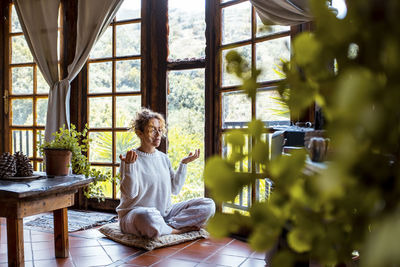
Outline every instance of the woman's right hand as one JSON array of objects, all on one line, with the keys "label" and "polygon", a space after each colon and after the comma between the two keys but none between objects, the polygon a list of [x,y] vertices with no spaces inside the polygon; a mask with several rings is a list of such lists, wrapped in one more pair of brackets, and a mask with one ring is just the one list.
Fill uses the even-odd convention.
[{"label": "woman's right hand", "polygon": [[129,150],[126,154],[126,155],[124,158],[120,153],[119,157],[121,161],[125,161],[126,164],[134,163],[137,159],[138,156],[136,152],[132,150]]}]

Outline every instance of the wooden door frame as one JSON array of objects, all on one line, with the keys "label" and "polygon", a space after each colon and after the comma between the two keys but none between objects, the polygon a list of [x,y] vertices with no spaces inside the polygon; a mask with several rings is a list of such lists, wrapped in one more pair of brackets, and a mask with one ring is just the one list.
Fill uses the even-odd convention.
[{"label": "wooden door frame", "polygon": [[[10,151],[10,145],[8,136],[9,128],[8,122],[9,120],[9,102],[8,98],[5,98],[5,93],[9,88],[9,72],[8,68],[9,60],[9,45],[7,45],[8,40],[9,20],[9,4],[12,2],[9,0],[0,0],[0,11],[1,9],[0,17],[1,21],[0,32],[0,97],[1,95],[0,106],[1,113],[0,120],[0,144],[0,153]],[[6,107],[8,112],[6,114]]]}]

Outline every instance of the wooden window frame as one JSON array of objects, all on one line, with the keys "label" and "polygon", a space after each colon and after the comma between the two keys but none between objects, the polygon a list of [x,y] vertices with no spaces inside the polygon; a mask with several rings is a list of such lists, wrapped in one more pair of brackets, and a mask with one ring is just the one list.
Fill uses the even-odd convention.
[{"label": "wooden window frame", "polygon": [[[23,63],[12,63],[12,38],[16,36],[23,36],[23,32],[11,33],[12,0],[7,1],[1,1],[1,8],[3,12],[2,16],[4,19],[0,34],[1,40],[1,51],[4,56],[2,56],[3,61],[1,65],[1,75],[3,84],[2,89],[2,93],[3,99],[1,107],[2,112],[1,127],[2,140],[3,140],[0,152],[10,151],[14,150],[12,141],[13,135],[13,131],[32,131],[32,156],[29,157],[35,170],[40,170],[39,164],[43,162],[43,158],[39,155],[39,151],[36,150],[38,143],[38,131],[42,131],[44,133],[45,126],[37,125],[37,101],[40,99],[48,99],[48,93],[37,93],[37,81],[38,67],[35,61]],[[12,94],[12,86],[10,82],[12,75],[12,69],[21,67],[32,67],[33,90],[32,94]],[[32,126],[16,125],[10,125],[12,114],[12,100],[18,99],[27,99],[32,100],[32,109],[33,117]],[[63,39],[61,34],[60,44],[62,44]],[[62,28],[62,22],[59,29]]]},{"label": "wooden window frame", "polygon": [[[256,12],[254,6],[251,7],[251,38],[249,39],[227,44],[222,44],[222,9],[228,7],[235,5],[248,1],[249,0],[234,0],[220,4],[220,0],[209,0],[207,1],[213,8],[207,11],[208,19],[213,27],[207,33],[208,38],[207,49],[207,53],[217,60],[213,61],[206,57],[207,63],[207,74],[215,79],[207,81],[211,89],[207,99],[206,106],[208,106],[208,113],[213,116],[213,119],[207,123],[207,128],[206,133],[209,141],[214,140],[207,144],[208,150],[213,152],[210,154],[217,154],[222,155],[222,140],[223,136],[229,129],[223,128],[222,121],[222,94],[228,92],[240,92],[239,86],[226,86],[222,87],[222,52],[227,49],[239,47],[246,45],[251,45],[251,66],[255,67],[256,59],[255,48],[255,44],[288,36],[292,38],[302,31],[307,31],[311,30],[311,24],[309,23],[292,26],[290,30],[274,33],[270,35],[257,37],[256,18]],[[314,123],[314,104],[303,114],[295,114],[291,112],[290,117],[290,122],[309,121]],[[258,83],[258,89],[276,87],[281,80],[271,80]],[[249,206],[259,198],[256,194],[256,184],[251,184],[251,194],[248,205]],[[256,98],[253,98],[251,104],[251,116],[255,119],[256,109]],[[251,163],[249,171],[256,174],[256,169],[255,164]],[[267,128],[267,133],[273,132],[274,128]],[[219,205],[218,210],[222,211],[222,205]],[[249,140],[250,143],[254,141]]]},{"label": "wooden window frame", "polygon": [[[111,57],[99,58],[89,58],[85,65],[85,67],[81,74],[84,78],[83,89],[85,97],[82,99],[85,104],[84,111],[86,114],[84,123],[89,125],[88,133],[103,132],[107,132],[112,134],[112,157],[111,162],[90,162],[92,167],[110,167],[112,170],[112,176],[115,177],[118,172],[119,163],[117,162],[116,147],[116,136],[118,132],[128,131],[129,127],[116,127],[116,103],[117,97],[128,96],[141,96],[141,101],[143,101],[143,86],[141,81],[141,86],[138,91],[130,92],[117,92],[116,83],[116,74],[117,62],[121,62],[129,60],[141,60],[141,69],[143,65],[142,49],[139,54],[127,56],[117,56],[116,46],[117,38],[116,34],[117,26],[124,25],[132,25],[138,22],[142,26],[142,18],[138,18],[118,21],[114,18],[109,27],[112,27],[112,53]],[[111,62],[112,66],[111,92],[97,93],[91,93],[88,91],[89,87],[89,80],[88,73],[90,68],[90,64],[95,63],[100,63],[102,62]],[[111,98],[112,103],[111,120],[111,127],[90,127],[90,123],[88,123],[89,109],[89,99],[104,97]],[[111,198],[106,198],[105,202],[99,205],[96,199],[88,199],[85,203],[86,206],[93,209],[97,209],[114,210],[119,203],[119,199],[117,197],[117,185],[116,181],[113,181],[112,188],[112,194]],[[141,40],[142,38],[143,31],[141,28]],[[89,155],[91,152],[89,148]]]}]

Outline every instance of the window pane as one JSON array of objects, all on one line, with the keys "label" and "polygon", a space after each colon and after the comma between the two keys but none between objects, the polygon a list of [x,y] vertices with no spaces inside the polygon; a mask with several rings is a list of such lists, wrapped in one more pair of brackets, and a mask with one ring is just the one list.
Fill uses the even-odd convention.
[{"label": "window pane", "polygon": [[251,63],[251,45],[246,45],[248,46],[244,46],[232,49],[223,50],[222,53],[222,82],[222,86],[230,86],[241,85],[242,81],[235,76],[237,75],[229,74],[226,70],[226,63],[227,65],[226,59],[226,55],[228,52],[233,50],[238,52],[250,65]]},{"label": "window pane", "polygon": [[266,91],[260,91],[257,93],[256,104],[256,117],[264,122],[267,126],[286,125],[290,125],[290,115],[288,107],[281,99],[280,101],[280,96],[278,92],[274,90],[270,90]]},{"label": "window pane", "polygon": [[140,54],[141,34],[141,27],[140,23],[132,23],[134,24],[120,25],[116,26],[116,56],[125,56],[138,55]]},{"label": "window pane", "polygon": [[140,146],[140,140],[134,132],[117,132],[116,135],[116,160],[118,163],[120,162],[119,155],[125,155],[127,151],[136,148]]},{"label": "window pane", "polygon": [[97,42],[93,48],[90,53],[90,58],[101,58],[112,57],[112,28],[110,25],[101,37]]},{"label": "window pane", "polygon": [[120,7],[116,15],[116,19],[117,21],[124,20],[139,18],[141,17],[141,0],[125,0],[121,6]]},{"label": "window pane", "polygon": [[[248,156],[249,147],[251,144],[251,142],[249,142],[249,135],[247,134],[243,134],[244,136],[245,141],[244,145],[242,149],[243,153],[247,155],[241,161],[236,163],[235,166],[235,171],[239,171],[243,172],[243,171],[247,172],[251,170],[251,161],[249,157]],[[228,144],[226,141],[227,135],[230,133],[228,132],[222,134],[222,145],[221,156],[226,159],[227,158],[232,156],[233,149],[232,144]],[[238,128],[243,128],[241,127],[235,127]]]},{"label": "window pane", "polygon": [[13,36],[12,39],[12,48],[11,46],[12,52],[12,63],[28,63],[33,62],[33,58],[30,51],[25,39],[26,38],[22,35],[17,35],[19,36]]},{"label": "window pane", "polygon": [[290,31],[290,26],[272,25],[264,25],[258,15],[256,17],[256,26],[257,24],[256,31],[256,37],[259,37],[271,35],[275,33],[287,31]]},{"label": "window pane", "polygon": [[222,44],[227,44],[244,40],[248,40],[251,39],[251,6],[250,2],[246,1],[239,4],[233,5],[222,9]]},{"label": "window pane", "polygon": [[110,97],[99,97],[97,98],[89,98],[88,103],[89,101],[89,124],[91,128],[101,128],[110,127],[113,125],[111,124],[112,118],[112,98]]},{"label": "window pane", "polygon": [[[251,145],[251,142],[249,142],[249,135],[247,134],[243,134],[244,140],[245,141],[244,145],[242,149],[243,154],[247,155],[242,160],[235,163],[235,171],[240,172],[247,172],[251,170],[251,161],[249,157],[248,157],[250,145]],[[221,155],[223,158],[227,158],[232,156],[233,149],[232,144],[230,144],[226,143],[227,132],[222,135],[222,146]],[[243,128],[241,127],[235,127],[238,128]]]},{"label": "window pane", "polygon": [[29,125],[33,125],[32,105],[33,103],[32,99],[12,99],[11,103],[12,107],[12,125],[22,125],[26,126]]},{"label": "window pane", "polygon": [[141,75],[140,71],[140,60],[126,60],[122,61],[116,61],[116,91],[119,92],[136,92],[140,91],[140,79]]},{"label": "window pane", "polygon": [[[120,199],[121,195],[120,188],[120,184],[121,183],[117,182],[116,187],[116,198],[119,199]],[[119,172],[119,167],[114,167],[114,173],[118,174]]]},{"label": "window pane", "polygon": [[116,97],[116,126],[119,127],[130,127],[131,121],[134,117],[137,111],[140,109],[141,105],[141,97],[142,96],[139,95],[135,96],[126,96]]},{"label": "window pane", "polygon": [[195,58],[205,58],[205,0],[192,0],[188,1],[174,0],[169,0],[168,3],[169,7],[168,11],[169,27],[169,59],[173,60]]},{"label": "window pane", "polygon": [[[113,187],[111,182],[102,182],[95,185],[98,187],[102,189],[102,191],[106,198],[112,198]],[[95,166],[91,166],[91,169],[94,169],[101,172],[103,174],[107,174],[112,175],[112,167]]]},{"label": "window pane", "polygon": [[16,12],[15,7],[16,6],[12,5],[11,22],[11,32],[14,33],[18,32],[22,32],[22,29]]},{"label": "window pane", "polygon": [[12,68],[12,94],[33,94],[33,68],[31,67],[16,67]]},{"label": "window pane", "polygon": [[34,170],[36,171],[43,172],[44,170],[43,162],[38,162],[37,165],[36,169],[35,167]]},{"label": "window pane", "polygon": [[282,60],[287,61],[290,59],[290,37],[284,37],[256,44],[256,67],[263,70],[258,78],[258,82],[278,79],[284,79],[284,74],[281,68]]},{"label": "window pane", "polygon": [[[37,139],[37,146],[41,145],[44,141],[44,137],[45,131],[43,130],[37,130],[36,141]],[[43,154],[38,150],[37,151],[37,157],[42,158],[43,158]]]},{"label": "window pane", "polygon": [[90,132],[89,137],[92,141],[90,142],[89,161],[92,162],[112,162],[112,133],[110,132]]},{"label": "window pane", "polygon": [[90,63],[89,66],[89,93],[98,93],[111,92],[112,90],[112,63],[110,62],[103,62],[101,63]]},{"label": "window pane", "polygon": [[197,70],[175,71],[170,71],[168,74],[169,92],[168,97],[168,125],[170,130],[173,127],[181,127],[193,134],[194,133],[203,134],[204,130],[204,114],[205,100],[204,69],[195,69]]},{"label": "window pane", "polygon": [[249,98],[245,94],[238,92],[228,92],[222,94],[222,128],[243,128],[251,119],[251,102]]},{"label": "window pane", "polygon": [[43,76],[40,70],[38,68],[37,71],[37,93],[42,94],[48,94],[49,92],[49,86]]},{"label": "window pane", "polygon": [[13,130],[12,133],[12,153],[14,153],[20,151],[29,157],[33,157],[33,135],[31,130]]},{"label": "window pane", "polygon": [[37,109],[36,107],[37,115],[37,125],[44,126],[46,123],[47,110],[48,100],[47,98],[43,99],[42,98],[37,100]]},{"label": "window pane", "polygon": [[196,70],[174,71],[168,73],[169,88],[168,103],[168,136],[169,146],[168,155],[171,161],[173,168],[177,168],[182,158],[188,155],[189,152],[199,148],[202,153],[199,159],[193,162],[188,171],[186,183],[183,187],[179,196],[173,196],[173,202],[182,201],[197,197],[202,197],[204,194],[204,187],[203,180],[201,179],[204,166],[204,135],[205,115],[204,111],[205,101],[205,84],[204,69],[194,69]]}]

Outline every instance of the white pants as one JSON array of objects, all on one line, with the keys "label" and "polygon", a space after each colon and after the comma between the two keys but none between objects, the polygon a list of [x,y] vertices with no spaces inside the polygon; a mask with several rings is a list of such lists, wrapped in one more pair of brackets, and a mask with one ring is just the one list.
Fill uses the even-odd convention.
[{"label": "white pants", "polygon": [[215,204],[213,200],[208,198],[196,198],[190,200],[177,203],[173,205],[169,213],[164,218],[156,208],[148,207],[137,207],[130,211],[123,217],[119,220],[120,227],[123,233],[128,233],[140,236],[152,238],[163,235],[169,234],[172,232],[172,228],[179,229],[190,226],[202,227],[210,217],[214,216],[215,210]]}]

